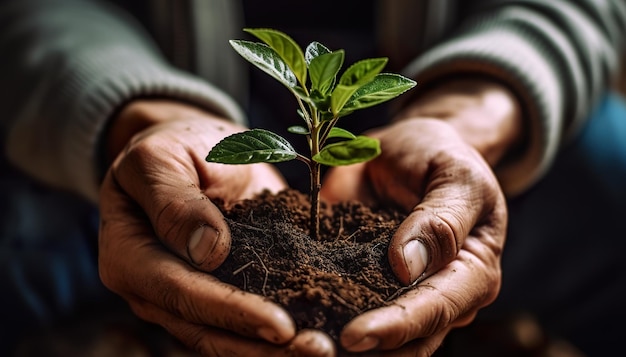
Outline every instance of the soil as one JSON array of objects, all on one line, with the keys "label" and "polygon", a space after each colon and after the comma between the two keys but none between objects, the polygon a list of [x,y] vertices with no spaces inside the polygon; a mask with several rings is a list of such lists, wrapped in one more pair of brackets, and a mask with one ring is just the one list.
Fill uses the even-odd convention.
[{"label": "soil", "polygon": [[356,316],[368,310],[387,305],[404,290],[394,275],[387,259],[388,242],[404,217],[401,213],[387,209],[369,207],[357,202],[344,202],[332,205],[321,203],[320,240],[309,237],[310,205],[309,196],[293,189],[288,189],[275,194],[264,192],[252,199],[239,202],[229,207],[219,204],[231,228],[232,242],[231,254],[214,274],[220,279],[247,291],[262,295],[283,306],[291,313],[298,329],[311,328],[323,330],[336,340],[344,325]]}]

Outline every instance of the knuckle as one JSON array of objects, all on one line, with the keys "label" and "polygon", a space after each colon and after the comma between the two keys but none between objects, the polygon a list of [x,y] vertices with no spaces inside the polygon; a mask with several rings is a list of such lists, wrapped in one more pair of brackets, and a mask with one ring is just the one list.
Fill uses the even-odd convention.
[{"label": "knuckle", "polygon": [[452,324],[461,315],[462,307],[456,303],[455,299],[445,298],[445,294],[442,301],[442,305],[436,319],[433,320],[433,324],[431,327],[430,334],[435,334],[446,328]]},{"label": "knuckle", "polygon": [[116,172],[121,173],[127,172],[128,170],[136,171],[146,166],[147,160],[152,156],[156,146],[157,146],[154,139],[150,137],[142,138],[133,137],[124,149],[119,164],[117,165]]},{"label": "knuckle", "polygon": [[166,202],[161,202],[157,203],[156,213],[155,218],[153,223],[158,235],[164,238],[168,238],[178,236],[181,232],[182,226],[176,223],[181,222],[185,222],[188,217],[186,207],[187,201],[180,197],[172,197]]},{"label": "knuckle", "polygon": [[159,300],[159,304],[163,309],[180,318],[192,323],[200,323],[204,320],[201,317],[202,313],[199,305],[190,296],[192,295],[190,291],[194,288],[178,281],[172,281],[167,283],[165,288],[158,289],[155,294]]},{"label": "knuckle", "polygon": [[210,329],[206,327],[183,322],[168,323],[168,321],[159,321],[170,334],[174,336],[184,345],[191,350],[197,352],[202,356],[223,356],[225,353],[214,344],[210,337]]},{"label": "knuckle", "polygon": [[439,321],[438,331],[448,326],[457,320],[460,316],[464,314],[467,307],[469,303],[463,296],[457,296],[454,298],[444,296],[442,310]]},{"label": "knuckle", "polygon": [[492,270],[490,269],[488,273],[487,280],[488,287],[485,296],[485,305],[491,303],[496,300],[501,288],[502,279],[501,270],[499,269]]},{"label": "knuckle", "polygon": [[166,310],[171,312],[175,315],[179,317],[183,317],[183,308],[181,305],[181,300],[180,298],[182,295],[176,285],[173,285],[167,289],[163,290],[160,294],[161,304]]},{"label": "knuckle", "polygon": [[173,281],[166,284],[167,287],[158,291],[157,295],[160,300],[160,305],[175,316],[189,320],[197,321],[197,314],[193,314],[193,306],[188,299],[183,287],[181,287],[177,281]]},{"label": "knuckle", "polygon": [[453,260],[457,254],[460,246],[459,240],[452,223],[439,213],[435,213],[430,223],[431,232],[432,232],[429,244],[431,248],[432,255],[430,260],[436,264],[436,268],[439,268]]},{"label": "knuckle", "polygon": [[434,290],[440,298],[436,307],[432,309],[429,318],[423,320],[425,325],[419,326],[422,336],[433,336],[448,328],[454,324],[461,316],[465,316],[467,308],[470,303],[462,293],[451,295],[450,291],[443,291],[431,285],[420,285],[420,288],[426,288]]},{"label": "knuckle", "polygon": [[171,332],[189,348],[199,353],[204,356],[219,356],[219,352],[213,348],[213,345],[209,343],[205,343],[205,335],[204,331],[196,326],[188,325]]}]

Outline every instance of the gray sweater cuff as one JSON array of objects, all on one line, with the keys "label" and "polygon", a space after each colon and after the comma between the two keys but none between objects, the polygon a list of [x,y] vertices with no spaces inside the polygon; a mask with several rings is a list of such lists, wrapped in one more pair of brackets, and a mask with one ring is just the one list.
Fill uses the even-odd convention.
[{"label": "gray sweater cuff", "polygon": [[553,69],[539,49],[527,38],[514,31],[503,30],[482,32],[455,40],[434,48],[412,63],[407,69],[406,74],[416,79],[422,84],[434,82],[445,77],[467,74],[483,74],[497,79],[508,85],[520,98],[524,111],[528,133],[528,142],[523,154],[495,168],[495,172],[505,193],[511,196],[522,192],[538,180],[546,171],[553,159],[559,146],[562,129],[563,112],[562,108],[563,94],[559,87],[559,81]]},{"label": "gray sweater cuff", "polygon": [[[146,52],[135,51],[130,47],[106,48],[106,54],[95,51],[69,64],[72,70],[68,78],[55,79],[50,85],[58,85],[55,104],[48,108],[49,122],[57,127],[49,129],[56,135],[46,135],[46,130],[36,130],[40,136],[33,135],[33,128],[42,124],[37,115],[23,115],[14,123],[8,139],[8,157],[24,170],[52,185],[79,193],[96,203],[98,199],[100,161],[98,144],[106,122],[120,105],[135,97],[155,97],[179,99],[221,114],[243,124],[244,117],[242,111],[232,99],[209,84],[161,63]],[[42,90],[43,95],[49,95],[50,90]]]}]

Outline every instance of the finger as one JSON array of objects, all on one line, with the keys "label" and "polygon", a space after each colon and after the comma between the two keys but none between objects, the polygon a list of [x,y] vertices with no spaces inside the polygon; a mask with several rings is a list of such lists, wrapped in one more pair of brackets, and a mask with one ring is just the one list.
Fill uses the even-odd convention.
[{"label": "finger", "polygon": [[322,331],[310,329],[305,329],[300,331],[299,331],[295,338],[290,342],[290,349],[294,350],[297,356],[305,357],[326,356],[330,357],[337,355],[335,343],[332,338]]},{"label": "finger", "polygon": [[133,303],[135,313],[148,321],[158,322],[171,334],[177,338],[188,347],[198,352],[203,356],[226,356],[230,357],[243,356],[291,356],[314,357],[329,357],[335,355],[335,348],[331,338],[319,331],[306,330],[301,332],[290,341],[279,345],[255,339],[245,338],[224,330],[191,323],[149,304]]},{"label": "finger", "polygon": [[[358,353],[358,356],[363,357],[429,357],[435,353],[437,349],[441,346],[449,331],[447,328],[446,330],[425,338],[413,340],[402,346],[396,349],[390,350],[377,350]],[[356,351],[340,354],[341,357],[347,357],[354,356]]]},{"label": "finger", "polygon": [[470,232],[485,215],[493,210],[499,190],[497,183],[486,164],[475,151],[466,156],[471,162],[465,163],[458,157],[434,158],[443,162],[434,162],[423,200],[416,206],[398,228],[389,245],[389,261],[394,272],[400,281],[407,285],[432,274],[454,259]]},{"label": "finger", "polygon": [[478,309],[492,302],[498,294],[500,283],[499,256],[497,252],[482,248],[482,244],[476,239],[468,239],[465,246],[454,261],[438,272],[396,299],[392,305],[369,311],[355,318],[346,325],[341,335],[341,344],[345,349],[356,352],[372,349],[396,349],[412,340],[428,338],[451,328],[463,326],[470,322]]},{"label": "finger", "polygon": [[112,201],[108,199],[101,202],[103,209],[101,219],[99,251],[99,269],[102,281],[109,289],[125,296],[131,294],[151,303],[180,318],[194,323],[220,327],[246,336],[259,336],[273,342],[286,342],[295,335],[295,326],[289,314],[277,305],[268,301],[261,296],[244,292],[192,267],[166,250],[154,236],[151,228],[141,215],[137,216],[133,215],[137,208],[132,206],[132,201],[118,192],[113,194],[119,196]]},{"label": "finger", "polygon": [[[213,277],[198,271],[186,267],[182,261],[170,260],[159,247],[144,245],[144,252],[135,252],[134,264],[143,266],[142,268],[123,266],[122,274],[126,273],[127,285],[123,291],[130,291],[164,310],[171,312],[180,318],[191,322],[228,329],[242,335],[260,337],[275,343],[283,343],[292,338],[295,330],[293,321],[286,311],[258,295],[246,293],[219,281]],[[155,264],[150,262],[158,260]]]}]

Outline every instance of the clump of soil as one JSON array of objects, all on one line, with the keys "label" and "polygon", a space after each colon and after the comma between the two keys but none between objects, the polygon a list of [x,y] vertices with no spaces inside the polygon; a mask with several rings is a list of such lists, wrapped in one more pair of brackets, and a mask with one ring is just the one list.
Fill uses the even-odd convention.
[{"label": "clump of soil", "polygon": [[283,306],[293,316],[298,329],[311,328],[323,330],[336,340],[344,325],[356,316],[368,310],[389,304],[403,289],[391,271],[387,258],[387,249],[390,238],[405,216],[397,211],[368,207],[358,202],[342,202],[331,206],[322,202],[319,241],[309,236],[310,198],[298,190],[288,189],[275,194],[265,192],[252,199],[243,201],[227,207],[218,202],[230,226],[232,237],[232,250],[227,259],[214,274],[220,279],[247,291],[262,295]]}]

